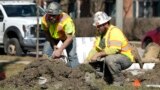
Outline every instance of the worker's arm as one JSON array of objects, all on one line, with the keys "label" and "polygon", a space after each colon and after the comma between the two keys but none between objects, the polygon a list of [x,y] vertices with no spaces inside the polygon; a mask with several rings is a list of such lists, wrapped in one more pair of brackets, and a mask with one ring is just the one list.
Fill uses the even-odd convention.
[{"label": "worker's arm", "polygon": [[119,52],[119,49],[115,48],[110,48],[106,47],[105,49],[99,52],[95,53],[95,54],[91,59],[91,61],[96,61],[103,57],[107,56],[108,55],[115,54]]},{"label": "worker's arm", "polygon": [[84,61],[84,63],[88,63],[92,61],[93,56],[97,53],[97,51],[94,46],[89,52],[87,57]]},{"label": "worker's arm", "polygon": [[96,61],[102,57],[106,56],[107,54],[103,51],[99,52],[97,52],[91,59],[91,61],[94,61],[92,62]]},{"label": "worker's arm", "polygon": [[54,51],[52,56],[54,57],[52,58],[59,58],[61,55],[64,49],[72,42],[73,38],[73,36],[71,35],[67,35],[67,38],[63,43],[60,48],[58,48]]},{"label": "worker's arm", "polygon": [[75,33],[75,27],[73,23],[73,21],[68,21],[64,27],[64,30],[67,38],[66,39],[63,43],[61,47],[54,51],[52,55],[54,59],[55,58],[59,58],[61,55],[64,49],[70,44],[72,44],[70,43],[74,40],[72,39],[76,36],[74,35]]},{"label": "worker's arm", "polygon": [[62,51],[72,42],[73,38],[73,36],[71,35],[67,35],[67,38],[59,49],[61,50],[59,51]]}]

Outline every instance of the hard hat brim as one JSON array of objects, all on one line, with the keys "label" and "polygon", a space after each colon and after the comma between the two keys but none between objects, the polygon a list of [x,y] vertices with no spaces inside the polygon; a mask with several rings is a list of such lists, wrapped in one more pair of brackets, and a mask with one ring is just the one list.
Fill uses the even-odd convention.
[{"label": "hard hat brim", "polygon": [[47,14],[54,15],[58,15],[62,13],[61,9],[60,11],[48,11],[50,10],[46,11]]},{"label": "hard hat brim", "polygon": [[[98,24],[99,25],[101,25],[111,20],[112,19],[109,15],[108,20],[104,20],[104,22]],[[95,21],[92,25],[95,26],[97,26],[97,24]]]}]

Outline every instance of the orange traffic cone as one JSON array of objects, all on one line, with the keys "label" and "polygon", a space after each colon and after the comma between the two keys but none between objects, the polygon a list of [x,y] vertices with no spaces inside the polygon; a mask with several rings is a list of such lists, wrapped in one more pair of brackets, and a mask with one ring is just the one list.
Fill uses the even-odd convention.
[{"label": "orange traffic cone", "polygon": [[137,79],[135,81],[134,79],[133,85],[136,89],[137,90],[139,89],[137,88],[141,86],[141,82]]}]

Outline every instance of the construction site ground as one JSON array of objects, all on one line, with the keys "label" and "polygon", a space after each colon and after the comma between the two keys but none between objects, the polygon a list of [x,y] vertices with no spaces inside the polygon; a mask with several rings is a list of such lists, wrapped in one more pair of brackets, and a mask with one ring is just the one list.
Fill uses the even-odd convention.
[{"label": "construction site ground", "polygon": [[[1,68],[2,68],[1,72],[5,72],[9,73],[7,67],[11,65],[15,65],[14,68],[17,64],[19,67],[17,66],[17,68],[13,69],[10,68],[9,70],[12,71],[12,75],[10,74],[6,74],[6,79],[0,81],[0,89],[5,90],[32,90],[82,90],[131,90],[159,90],[160,88],[160,78],[159,80],[160,74],[160,63],[156,62],[155,67],[152,69],[147,70],[143,69],[139,69],[137,70],[138,74],[134,75],[129,71],[125,70],[124,72],[123,70],[123,74],[126,78],[123,82],[123,86],[114,86],[110,84],[106,81],[103,79],[106,78],[102,76],[94,69],[88,64],[82,64],[76,68],[72,69],[72,68],[67,67],[65,63],[59,60],[50,60],[42,58],[41,57],[37,60],[34,55],[19,57],[12,56],[0,55],[1,61],[3,60],[3,62],[1,62]],[[5,62],[4,61],[4,60],[9,60]],[[17,72],[15,73],[13,75],[13,72]],[[138,49],[141,50],[143,49]],[[144,51],[139,51],[142,52]]]}]

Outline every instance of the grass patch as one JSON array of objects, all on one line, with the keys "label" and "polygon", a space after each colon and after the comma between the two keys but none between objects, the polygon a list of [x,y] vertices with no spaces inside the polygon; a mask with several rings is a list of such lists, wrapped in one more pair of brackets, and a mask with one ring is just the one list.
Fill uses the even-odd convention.
[{"label": "grass patch", "polygon": [[4,55],[0,55],[0,60],[25,60],[28,61],[26,60],[32,61],[37,59],[35,57],[27,56],[14,56]]},{"label": "grass patch", "polygon": [[8,65],[3,68],[5,68],[4,71],[5,69],[6,78],[8,78],[14,75],[18,74],[18,73],[23,71],[25,66],[27,65],[23,64],[11,64],[9,65]]},{"label": "grass patch", "polygon": [[0,55],[0,68],[2,72],[5,72],[6,78],[8,78],[19,73],[20,72],[24,70],[24,68],[27,64],[24,63],[26,62],[22,63],[17,63],[20,61],[30,61],[28,62],[32,61],[31,62],[37,59],[35,57],[27,56],[16,56],[4,55]]}]

